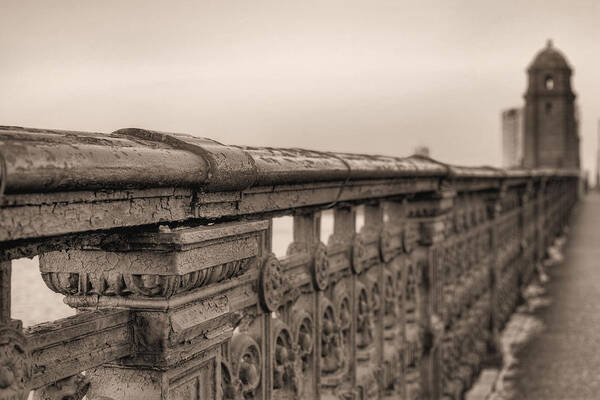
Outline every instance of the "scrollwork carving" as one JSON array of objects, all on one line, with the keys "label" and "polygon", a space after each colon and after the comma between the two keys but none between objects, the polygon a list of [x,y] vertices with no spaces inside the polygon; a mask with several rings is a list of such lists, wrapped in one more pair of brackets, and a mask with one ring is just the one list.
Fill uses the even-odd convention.
[{"label": "scrollwork carving", "polygon": [[237,395],[244,399],[254,399],[261,384],[261,354],[260,347],[253,338],[246,334],[242,333],[238,333],[233,336],[231,343],[231,390]]},{"label": "scrollwork carving", "polygon": [[335,310],[337,310],[337,315],[339,323],[339,328],[341,331],[343,341],[343,345],[349,347],[351,340],[351,329],[353,314],[349,293],[349,289],[344,282],[339,282],[334,289]]},{"label": "scrollwork carving", "polygon": [[374,334],[374,330],[372,325],[371,310],[371,302],[369,299],[368,293],[365,287],[361,283],[357,283],[357,314],[356,337],[357,348],[365,348],[373,342]]},{"label": "scrollwork carving", "polygon": [[313,352],[314,347],[313,328],[313,321],[311,315],[305,311],[301,310],[297,311],[294,311],[292,315],[292,327],[294,336],[294,340],[296,344],[301,368],[302,372],[305,373],[310,367],[312,365],[311,360],[311,355]]},{"label": "scrollwork carving", "polygon": [[299,395],[301,394],[302,382],[302,374],[298,365],[297,349],[294,343],[290,332],[282,321],[278,320],[274,321],[273,334],[274,340],[273,347],[273,364],[272,368],[273,380],[273,390],[281,390]]},{"label": "scrollwork carving", "polygon": [[324,375],[330,375],[343,370],[346,364],[346,355],[343,348],[343,340],[342,331],[333,305],[328,300],[324,299],[322,307],[321,318],[321,370]]},{"label": "scrollwork carving", "polygon": [[384,324],[384,328],[388,330],[393,329],[398,322],[397,319],[397,303],[395,287],[394,280],[393,276],[391,272],[386,271],[385,275],[383,299],[384,305],[384,318],[383,316]]},{"label": "scrollwork carving", "polygon": [[43,272],[42,277],[47,286],[53,291],[66,295],[84,296],[89,295],[114,296],[151,297],[168,297],[240,275],[247,271],[252,262],[252,258],[246,258],[181,275],[129,274],[113,271],[77,273],[67,272]]},{"label": "scrollwork carving", "polygon": [[232,375],[231,370],[229,364],[225,362],[221,362],[221,387],[222,395],[224,400],[238,400],[241,393],[241,382],[238,377]]}]

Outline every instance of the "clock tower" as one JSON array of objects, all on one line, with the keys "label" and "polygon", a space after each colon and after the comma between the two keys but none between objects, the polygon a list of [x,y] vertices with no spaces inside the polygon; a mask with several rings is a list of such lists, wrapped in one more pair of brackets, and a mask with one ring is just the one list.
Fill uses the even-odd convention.
[{"label": "clock tower", "polygon": [[576,96],[571,88],[571,80],[572,70],[564,56],[561,52],[554,48],[550,39],[545,48],[538,53],[528,69],[528,87],[524,96],[526,102],[524,116],[524,151],[523,166],[527,168],[565,168],[580,169],[579,151],[578,119],[575,101]]}]

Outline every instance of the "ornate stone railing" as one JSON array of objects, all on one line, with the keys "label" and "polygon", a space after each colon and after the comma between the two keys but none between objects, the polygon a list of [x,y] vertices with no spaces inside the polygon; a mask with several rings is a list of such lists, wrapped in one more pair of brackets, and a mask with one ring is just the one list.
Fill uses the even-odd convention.
[{"label": "ornate stone railing", "polygon": [[[423,157],[402,158],[328,153],[303,150],[235,147],[189,136],[128,129],[107,135],[4,127],[0,129],[0,255],[2,262],[0,301],[0,399],[23,399],[31,389],[41,399],[120,399],[430,399],[460,399],[485,363],[498,362],[496,336],[519,300],[520,290],[530,281],[552,238],[560,232],[577,197],[577,171],[519,171],[448,166]],[[78,315],[24,329],[10,315],[10,259],[39,255],[41,276],[51,290],[63,294],[66,303],[79,311]],[[293,239],[284,258],[272,254],[272,218],[293,215]],[[325,208],[333,210],[333,234],[322,241],[320,215]],[[364,210],[364,226],[356,232],[356,209]]]}]

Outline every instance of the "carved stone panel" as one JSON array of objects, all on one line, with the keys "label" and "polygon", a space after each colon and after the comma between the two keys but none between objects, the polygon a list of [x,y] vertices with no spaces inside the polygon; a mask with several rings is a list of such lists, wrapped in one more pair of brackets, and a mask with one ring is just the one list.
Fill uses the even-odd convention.
[{"label": "carved stone panel", "polygon": [[28,385],[31,378],[32,372],[31,356],[27,344],[26,339],[22,333],[20,321],[12,320],[0,326],[0,399],[9,399],[26,400],[29,393]]}]

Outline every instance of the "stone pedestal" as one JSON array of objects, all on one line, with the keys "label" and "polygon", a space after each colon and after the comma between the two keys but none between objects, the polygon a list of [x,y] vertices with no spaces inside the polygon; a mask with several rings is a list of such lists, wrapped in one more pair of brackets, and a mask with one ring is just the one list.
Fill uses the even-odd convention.
[{"label": "stone pedestal", "polygon": [[185,227],[171,230],[167,227],[122,238],[101,248],[48,253],[40,256],[40,271],[50,289],[66,295],[65,302],[79,310],[114,308],[131,310],[132,319],[134,355],[86,372],[90,382],[89,399],[181,399],[262,398],[264,377],[261,361],[265,348],[261,334],[265,319],[258,302],[256,283],[261,273],[269,222],[262,221],[230,223],[209,226]]}]

